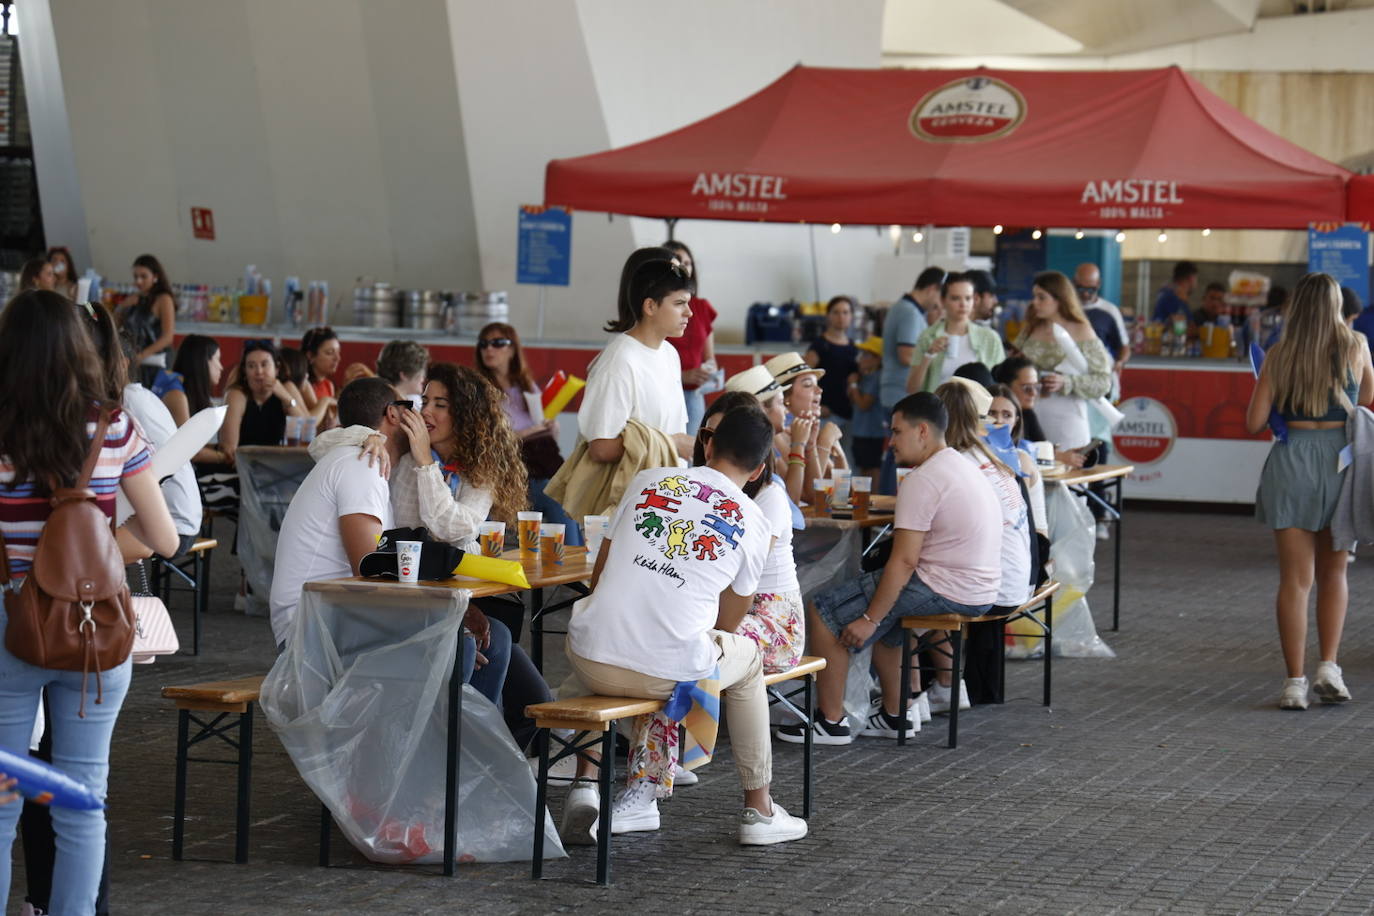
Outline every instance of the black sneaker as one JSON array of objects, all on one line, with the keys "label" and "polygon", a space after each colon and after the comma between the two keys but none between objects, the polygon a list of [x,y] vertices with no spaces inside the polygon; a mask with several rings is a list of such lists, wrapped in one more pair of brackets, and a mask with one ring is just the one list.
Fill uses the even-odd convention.
[{"label": "black sneaker", "polygon": [[[847,745],[854,740],[847,716],[836,722],[828,722],[823,715],[817,713],[812,724],[814,743],[824,745]],[[800,744],[805,742],[806,726],[799,722],[778,727],[775,731],[776,738],[785,742]]]},{"label": "black sneaker", "polygon": [[921,730],[919,724],[913,723],[909,716],[904,722],[902,716],[890,716],[879,705],[870,715],[865,726],[860,733],[861,736],[897,739],[903,726],[908,736],[913,735]]}]

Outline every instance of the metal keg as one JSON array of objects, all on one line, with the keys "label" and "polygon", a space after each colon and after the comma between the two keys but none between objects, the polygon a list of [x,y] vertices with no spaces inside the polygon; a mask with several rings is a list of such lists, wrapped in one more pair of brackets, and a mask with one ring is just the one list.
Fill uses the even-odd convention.
[{"label": "metal keg", "polygon": [[444,327],[444,301],[442,292],[437,290],[407,290],[400,293],[400,300],[404,326],[408,328],[434,330]]},{"label": "metal keg", "polygon": [[357,286],[354,290],[354,323],[359,326],[382,328],[400,326],[401,320],[400,299],[389,283],[376,282],[371,284]]}]

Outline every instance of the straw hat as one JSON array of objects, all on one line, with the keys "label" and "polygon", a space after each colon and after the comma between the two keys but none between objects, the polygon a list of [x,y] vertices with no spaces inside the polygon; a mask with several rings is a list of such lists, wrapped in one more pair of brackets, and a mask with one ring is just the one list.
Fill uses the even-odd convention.
[{"label": "straw hat", "polygon": [[882,357],[882,338],[877,336],[871,336],[856,345],[858,349],[868,352],[878,357]]},{"label": "straw hat", "polygon": [[784,390],[788,389],[801,375],[812,374],[819,380],[824,374],[824,370],[814,368],[807,364],[801,355],[795,352],[789,352],[774,357],[765,363],[764,367]]},{"label": "straw hat", "polygon": [[956,383],[965,387],[973,399],[979,418],[986,418],[992,404],[993,397],[987,389],[977,382],[963,377],[956,376],[949,378],[948,383]]},{"label": "straw hat", "polygon": [[741,391],[754,395],[762,400],[774,392],[779,390],[779,386],[768,369],[761,365],[755,365],[744,371],[731,376],[724,386],[726,391]]}]

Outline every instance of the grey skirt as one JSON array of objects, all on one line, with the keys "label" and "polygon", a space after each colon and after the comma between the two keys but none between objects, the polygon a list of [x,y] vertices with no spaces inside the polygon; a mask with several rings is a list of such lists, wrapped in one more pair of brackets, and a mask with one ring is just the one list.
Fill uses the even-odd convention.
[{"label": "grey skirt", "polygon": [[1287,443],[1274,443],[1263,467],[1256,499],[1256,518],[1273,529],[1296,528],[1317,532],[1330,527],[1339,496],[1344,472],[1337,470],[1338,456],[1347,443],[1345,428],[1323,430],[1289,430]]}]

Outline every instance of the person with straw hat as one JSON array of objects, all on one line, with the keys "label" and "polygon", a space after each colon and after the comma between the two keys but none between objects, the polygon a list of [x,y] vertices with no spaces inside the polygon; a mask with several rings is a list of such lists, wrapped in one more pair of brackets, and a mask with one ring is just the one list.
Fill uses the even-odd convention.
[{"label": "person with straw hat", "polygon": [[[848,469],[848,463],[839,444],[843,432],[835,423],[820,420],[821,379],[826,371],[811,366],[796,352],[787,352],[774,357],[763,364],[784,391],[784,402],[793,419],[785,438],[788,471],[799,465],[804,469],[798,489],[792,490],[793,475],[787,475],[789,496],[798,503],[810,487],[813,479],[829,477],[835,468]],[[784,438],[781,434],[778,439],[780,448],[784,445]]]}]

